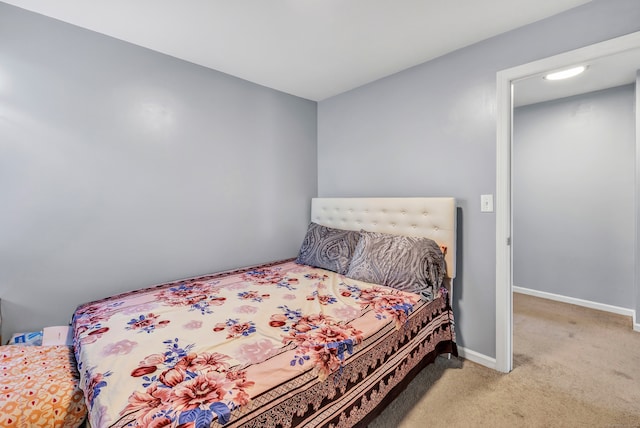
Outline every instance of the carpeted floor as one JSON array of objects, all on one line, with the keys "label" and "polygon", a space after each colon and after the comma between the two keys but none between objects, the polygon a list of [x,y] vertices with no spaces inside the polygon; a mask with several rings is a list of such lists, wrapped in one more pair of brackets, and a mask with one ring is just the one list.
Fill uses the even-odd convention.
[{"label": "carpeted floor", "polygon": [[469,427],[640,427],[640,333],[632,331],[631,318],[515,293],[514,299],[514,370],[508,374],[502,374],[466,360],[438,358],[436,363],[423,370],[400,396],[377,418],[370,424],[368,428],[404,428],[440,426]]}]

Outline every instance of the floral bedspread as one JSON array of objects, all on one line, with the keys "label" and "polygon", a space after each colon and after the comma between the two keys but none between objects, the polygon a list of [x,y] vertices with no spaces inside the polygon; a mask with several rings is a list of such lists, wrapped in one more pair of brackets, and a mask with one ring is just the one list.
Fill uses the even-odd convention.
[{"label": "floral bedspread", "polygon": [[246,406],[255,397],[304,374],[313,374],[319,381],[341,371],[344,365],[357,351],[362,342],[385,326],[401,329],[420,300],[418,295],[349,279],[335,273],[286,261],[263,266],[174,282],[109,298],[80,306],[74,315],[74,340],[80,375],[92,427],[131,426],[168,427],[208,427],[214,422],[225,425],[233,419],[233,412]]}]

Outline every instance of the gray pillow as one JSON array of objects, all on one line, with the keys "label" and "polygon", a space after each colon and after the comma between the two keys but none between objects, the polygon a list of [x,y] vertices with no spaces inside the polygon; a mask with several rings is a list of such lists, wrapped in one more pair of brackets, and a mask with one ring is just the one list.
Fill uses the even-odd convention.
[{"label": "gray pillow", "polygon": [[441,286],[446,270],[444,258],[441,250],[437,243],[427,238],[403,236],[373,232],[361,231],[359,240],[346,276],[353,279],[389,286],[404,291],[408,291],[421,295],[423,299],[430,301],[434,296],[434,291]]},{"label": "gray pillow", "polygon": [[332,228],[320,225],[312,222],[309,226],[298,255],[296,262],[333,271],[341,274],[345,274],[348,268],[354,251],[360,236],[360,232]]}]

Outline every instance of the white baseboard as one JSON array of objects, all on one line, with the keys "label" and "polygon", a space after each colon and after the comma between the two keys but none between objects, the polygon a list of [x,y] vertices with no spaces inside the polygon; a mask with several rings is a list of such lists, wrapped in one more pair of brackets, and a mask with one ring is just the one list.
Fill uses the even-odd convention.
[{"label": "white baseboard", "polygon": [[576,305],[612,313],[632,317],[633,331],[640,331],[640,324],[636,324],[636,310],[625,308],[574,298],[555,294],[531,289],[521,287],[513,286],[513,292],[529,295],[542,298]]},{"label": "white baseboard", "polygon": [[463,358],[491,369],[496,370],[496,359],[466,348],[458,346],[458,351],[459,357]]}]

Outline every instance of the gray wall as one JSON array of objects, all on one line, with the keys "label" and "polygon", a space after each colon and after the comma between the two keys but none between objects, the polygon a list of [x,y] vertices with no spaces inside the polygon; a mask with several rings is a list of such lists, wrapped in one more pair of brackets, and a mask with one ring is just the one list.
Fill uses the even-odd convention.
[{"label": "gray wall", "polygon": [[515,286],[631,309],[635,309],[634,217],[635,167],[635,84],[518,108],[513,113],[513,273]]},{"label": "gray wall", "polygon": [[321,102],[318,106],[318,191],[320,196],[358,196],[448,195],[456,197],[461,210],[459,261],[454,300],[459,345],[495,358],[495,214],[480,213],[480,194],[496,192],[496,71],[640,30],[640,0],[597,0],[583,6],[468,47]]},{"label": "gray wall", "polygon": [[0,268],[0,295],[2,306],[4,340],[13,332],[39,330],[45,325],[66,324],[77,304],[118,292],[166,281],[296,255],[308,223],[310,199],[317,193],[317,103],[295,97],[0,3]]}]

